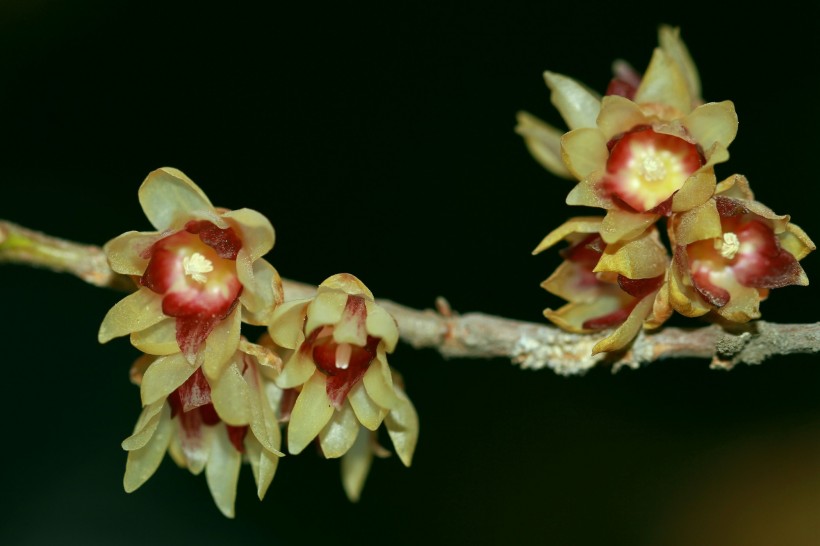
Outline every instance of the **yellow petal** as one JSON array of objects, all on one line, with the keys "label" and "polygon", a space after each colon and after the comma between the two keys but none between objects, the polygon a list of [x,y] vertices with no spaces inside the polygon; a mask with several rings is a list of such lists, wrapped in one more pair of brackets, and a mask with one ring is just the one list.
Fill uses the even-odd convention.
[{"label": "yellow petal", "polygon": [[572,174],[580,180],[585,178],[598,171],[602,171],[606,168],[606,164],[609,154],[604,136],[597,128],[581,128],[566,133],[561,139],[561,148],[563,160]]},{"label": "yellow petal", "polygon": [[677,265],[673,263],[670,269],[670,274],[668,279],[669,301],[673,309],[685,316],[690,317],[697,317],[702,316],[711,311],[711,307],[706,304],[693,286],[685,281],[678,269]]},{"label": "yellow petal", "polygon": [[748,181],[744,175],[734,174],[717,184],[715,192],[717,194],[726,197],[751,201],[754,200],[754,195],[751,189]]},{"label": "yellow petal", "polygon": [[127,275],[142,275],[147,267],[149,260],[142,257],[144,252],[152,246],[159,238],[159,233],[146,233],[131,231],[119,236],[106,243],[103,248],[111,267],[115,272]]},{"label": "yellow petal", "polygon": [[563,75],[545,71],[544,78],[551,91],[551,101],[560,113],[570,129],[596,126],[596,119],[600,110],[600,100],[595,94],[576,81]]},{"label": "yellow petal", "polygon": [[166,318],[162,311],[162,297],[145,287],[141,288],[121,300],[110,309],[103,320],[98,335],[99,343],[105,343],[116,337],[122,336],[148,328]]},{"label": "yellow petal", "polygon": [[[234,358],[217,379],[209,380],[211,391],[211,398],[214,408],[222,421],[233,426],[245,426],[251,422],[250,389],[239,369],[242,362]],[[235,353],[239,356],[243,353]]]},{"label": "yellow petal", "polygon": [[274,230],[269,220],[263,214],[251,209],[244,208],[227,212],[221,216],[228,220],[231,225],[237,227],[241,232],[242,248],[248,250],[251,260],[254,261],[265,255],[273,248],[275,236],[274,235]]},{"label": "yellow petal", "polygon": [[674,216],[672,221],[674,243],[681,246],[687,245],[700,240],[719,238],[723,235],[720,219],[715,200],[711,199],[699,206]]},{"label": "yellow petal", "polygon": [[688,50],[680,37],[679,28],[662,25],[659,30],[659,42],[660,46],[664,51],[678,66],[682,74],[684,74],[690,96],[694,102],[700,102],[701,90],[701,85],[699,75],[696,66],[691,57]]},{"label": "yellow petal", "polygon": [[658,103],[671,106],[683,113],[690,112],[692,105],[692,99],[685,76],[676,62],[660,48],[656,48],[649,65],[636,92],[634,103]]},{"label": "yellow petal", "polygon": [[153,362],[144,373],[140,391],[143,405],[149,405],[163,400],[186,381],[195,371],[196,367],[190,365],[181,353],[176,353],[171,355],[160,357]]},{"label": "yellow petal", "polygon": [[234,355],[239,346],[241,322],[241,310],[238,306],[230,315],[218,323],[207,337],[204,348],[199,352],[197,360],[207,378],[211,380],[219,377]]},{"label": "yellow petal", "polygon": [[395,406],[398,402],[392,379],[392,373],[384,355],[374,359],[362,378],[362,382],[367,393],[373,401],[381,407],[389,410]]},{"label": "yellow petal", "polygon": [[304,339],[303,329],[305,324],[305,318],[309,300],[296,300],[283,303],[277,307],[271,317],[271,321],[268,330],[271,338],[278,346],[289,349],[296,349]]},{"label": "yellow petal", "polygon": [[419,429],[419,422],[417,413],[412,403],[403,391],[397,388],[397,393],[399,400],[398,404],[391,410],[385,418],[384,422],[396,452],[404,465],[410,467],[412,459],[417,442]]},{"label": "yellow petal", "polygon": [[252,434],[245,438],[245,445],[249,462],[250,462],[257,488],[257,495],[260,500],[263,499],[272,481],[278,466],[279,457],[264,449],[257,439]]},{"label": "yellow petal", "polygon": [[786,227],[786,231],[778,235],[779,242],[783,248],[794,256],[798,261],[803,259],[808,254],[816,249],[816,246],[804,231],[796,225],[789,223]]},{"label": "yellow petal", "polygon": [[757,288],[745,287],[738,283],[730,289],[730,297],[728,302],[722,307],[715,310],[719,315],[731,321],[743,323],[760,318],[761,314],[759,310],[760,296]]},{"label": "yellow petal", "polygon": [[368,394],[362,382],[358,382],[350,391],[347,398],[360,423],[370,430],[376,430],[383,420],[387,412],[387,410],[375,403]]},{"label": "yellow petal", "polygon": [[557,243],[563,240],[572,233],[598,233],[603,219],[602,217],[575,217],[568,220],[563,224],[551,232],[541,241],[532,254],[537,254],[553,246]]},{"label": "yellow petal", "polygon": [[683,186],[672,196],[672,211],[677,212],[686,211],[701,205],[706,202],[714,195],[716,187],[716,179],[714,173],[710,168],[706,170],[698,170],[684,182]]},{"label": "yellow petal", "polygon": [[370,299],[374,299],[372,292],[355,276],[347,273],[339,273],[328,278],[319,285],[318,290],[318,294],[328,290],[333,291],[340,291],[352,295],[362,295]]},{"label": "yellow petal", "polygon": [[335,411],[333,416],[319,434],[320,443],[324,456],[328,458],[337,458],[343,456],[351,447],[354,443],[359,432],[360,426],[355,414],[349,404],[345,404],[340,411]]},{"label": "yellow petal", "polygon": [[170,409],[169,405],[163,405],[161,414],[158,419],[158,425],[149,442],[137,449],[129,451],[123,483],[125,491],[129,493],[135,491],[153,475],[159,466],[167,450],[172,433],[172,425],[170,417]]},{"label": "yellow petal", "polygon": [[566,199],[567,204],[573,206],[585,206],[610,209],[614,207],[610,198],[605,192],[601,191],[600,184],[603,173],[595,173],[593,177],[582,180],[571,190]]},{"label": "yellow petal", "polygon": [[176,338],[176,320],[173,318],[167,318],[150,327],[140,331],[131,333],[130,338],[132,345],[141,351],[153,355],[166,355],[176,353],[180,351]]},{"label": "yellow petal", "polygon": [[159,231],[164,231],[171,228],[180,227],[198,211],[213,212],[213,207],[207,197],[197,185],[181,172],[172,168],[161,168],[150,173],[139,189],[139,200],[143,210],[151,223]]},{"label": "yellow petal", "polygon": [[234,447],[230,441],[224,424],[218,423],[215,427],[208,463],[205,470],[207,484],[215,503],[224,516],[233,519],[237,485],[241,462],[241,455]]},{"label": "yellow petal", "polygon": [[634,238],[642,234],[646,229],[657,221],[660,215],[648,213],[640,213],[628,212],[617,209],[610,209],[607,213],[600,227],[600,233],[605,243],[616,243],[620,241]]},{"label": "yellow petal", "polygon": [[521,111],[517,115],[518,124],[515,129],[516,133],[522,136],[527,147],[532,156],[546,169],[557,176],[565,178],[571,178],[571,174],[563,162],[561,154],[560,139],[564,132],[555,128],[526,112]]},{"label": "yellow petal", "polygon": [[244,289],[240,297],[240,301],[249,312],[243,315],[243,320],[251,324],[264,325],[268,324],[273,311],[284,299],[281,280],[278,273],[270,263],[263,259],[257,259],[250,269],[251,277],[249,277],[247,268],[237,268],[237,273],[240,281],[243,285]]},{"label": "yellow petal", "polygon": [[326,381],[322,373],[316,372],[304,385],[297,399],[292,411],[287,433],[288,451],[294,455],[300,453],[319,433],[327,424],[333,415],[334,409],[326,393]]},{"label": "yellow petal", "polygon": [[578,333],[589,333],[593,330],[583,328],[583,324],[590,319],[607,315],[620,309],[625,303],[619,298],[602,296],[596,300],[590,302],[578,303],[572,302],[565,305],[557,310],[547,309],[544,312],[544,316],[549,320],[561,328],[568,331]]},{"label": "yellow petal", "polygon": [[332,325],[338,323],[342,318],[349,294],[340,291],[332,290],[320,291],[309,305],[307,311],[307,318],[304,330],[307,336],[317,328],[326,325]]},{"label": "yellow petal", "polygon": [[605,143],[614,137],[630,130],[637,126],[650,124],[650,120],[636,103],[624,97],[613,95],[603,97],[601,110],[597,122],[597,126],[601,133]]},{"label": "yellow petal", "polygon": [[136,424],[132,435],[122,442],[121,447],[127,451],[131,451],[139,449],[146,445],[149,440],[155,433],[158,426],[165,401],[163,400],[144,407]]},{"label": "yellow petal", "polygon": [[383,308],[374,302],[369,300],[365,300],[366,310],[367,314],[366,321],[366,329],[368,334],[381,339],[387,352],[393,352],[398,341],[399,337],[399,333],[397,324],[394,318]]},{"label": "yellow petal", "polygon": [[653,231],[627,242],[607,246],[593,272],[614,272],[632,279],[642,279],[651,278],[663,275],[669,262],[666,250]]},{"label": "yellow petal", "polygon": [[310,351],[306,352],[299,349],[293,351],[290,357],[285,364],[282,371],[276,379],[276,385],[282,389],[292,388],[303,384],[309,380],[316,370],[316,367],[312,359],[312,355]]},{"label": "yellow petal", "polygon": [[341,472],[343,487],[348,498],[352,502],[358,501],[371,465],[373,456],[373,452],[371,448],[371,434],[367,432],[358,435],[354,444],[341,459]]},{"label": "yellow petal", "polygon": [[642,299],[635,307],[627,318],[614,332],[604,339],[600,341],[593,347],[592,354],[619,350],[625,347],[635,338],[641,329],[644,321],[653,308],[656,292]]},{"label": "yellow petal", "polygon": [[730,100],[718,103],[708,103],[698,107],[684,118],[682,122],[696,142],[705,150],[710,149],[716,142],[727,148],[735,138],[738,130],[738,118],[733,104]]},{"label": "yellow petal", "polygon": [[563,261],[550,276],[550,277],[541,283],[541,287],[551,293],[565,300],[572,302],[589,302],[598,298],[601,294],[603,286],[601,283],[588,283],[580,282],[582,278],[579,274],[579,268],[583,267],[573,262],[567,261]]}]

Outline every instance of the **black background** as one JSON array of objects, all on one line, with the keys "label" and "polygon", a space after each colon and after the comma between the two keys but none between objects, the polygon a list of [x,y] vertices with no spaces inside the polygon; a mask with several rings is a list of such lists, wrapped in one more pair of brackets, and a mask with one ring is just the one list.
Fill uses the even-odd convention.
[{"label": "black background", "polygon": [[[283,276],[314,283],[343,270],[357,275],[379,296],[425,309],[441,294],[458,312],[479,311],[539,322],[543,308],[561,303],[537,286],[559,262],[556,254],[529,255],[542,236],[577,211],[562,204],[572,183],[551,177],[532,160],[514,129],[516,110],[526,109],[560,126],[540,74],[547,69],[571,75],[597,89],[606,88],[611,61],[620,56],[644,70],[662,22],[678,25],[700,69],[706,100],[734,100],[741,130],[717,176],[747,174],[758,198],[820,239],[816,194],[818,136],[816,29],[807,13],[766,10],[760,23],[748,23],[749,13],[688,3],[488,3],[335,5],[312,3],[264,8],[238,3],[151,6],[143,2],[21,0],[0,6],[0,217],[70,239],[98,245],[126,230],[149,230],[135,195],[147,172],[164,165],[183,169],[220,207],[257,209],[270,217],[278,235],[269,259]],[[148,484],[129,496],[121,488],[126,454],[119,448],[139,414],[138,390],[127,381],[135,351],[122,339],[99,347],[95,335],[103,315],[123,295],[88,286],[71,277],[18,266],[2,266],[3,348],[0,543],[13,544],[433,543],[612,545],[820,545],[820,366],[814,356],[795,355],[728,372],[710,371],[705,361],[667,361],[635,371],[594,370],[581,379],[517,369],[503,360],[444,360],[432,351],[400,346],[390,362],[402,372],[421,419],[421,438],[411,470],[392,459],[376,461],[358,505],[344,499],[336,463],[309,454],[283,459],[265,501],[257,502],[249,467],[241,472],[235,521],[223,518],[212,503],[203,475],[195,478],[166,459]],[[817,287],[778,289],[763,306],[764,318],[779,322],[816,322]],[[817,257],[811,254],[802,265],[817,280]]]}]

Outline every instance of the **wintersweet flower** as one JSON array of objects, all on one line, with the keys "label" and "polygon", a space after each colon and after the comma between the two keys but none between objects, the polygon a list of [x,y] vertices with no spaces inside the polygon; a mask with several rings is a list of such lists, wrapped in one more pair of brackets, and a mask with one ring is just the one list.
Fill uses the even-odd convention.
[{"label": "wintersweet flower", "polygon": [[329,278],[319,285],[315,298],[288,302],[278,307],[273,316],[269,330],[270,339],[281,351],[286,351],[283,370],[276,380],[278,386],[289,391],[294,405],[281,411],[280,417],[289,418],[287,433],[288,451],[296,455],[317,437],[323,455],[328,458],[342,457],[355,444],[361,425],[373,432],[384,422],[402,461],[409,465],[418,434],[418,422],[412,405],[395,384],[386,354],[393,351],[398,340],[398,330],[395,320],[374,301],[372,293],[353,275],[339,274]]},{"label": "wintersweet flower", "polygon": [[242,341],[219,378],[207,379],[200,368],[193,368],[180,353],[157,357],[146,355],[136,362],[131,377],[141,386],[141,396],[144,407],[132,435],[121,444],[128,453],[124,483],[125,492],[133,492],[153,475],[167,452],[178,465],[198,476],[204,469],[208,487],[219,510],[227,517],[233,517],[238,476],[243,458],[251,464],[260,500],[264,497],[277,468],[281,438],[273,405],[266,392],[266,375],[275,375],[277,359],[263,348]]},{"label": "wintersweet flower", "polygon": [[669,301],[676,311],[691,317],[700,316],[712,311],[730,321],[743,322],[760,317],[759,302],[766,298],[770,289],[791,285],[808,285],[808,278],[798,262],[816,247],[802,229],[790,222],[789,216],[776,214],[756,200],[745,177],[735,174],[719,184],[715,196],[701,206],[671,217],[670,238],[675,249],[669,276]]},{"label": "wintersweet flower", "polygon": [[556,270],[541,286],[551,293],[570,302],[556,310],[546,309],[544,315],[559,327],[571,332],[588,333],[614,327],[614,331],[594,346],[592,354],[622,349],[637,335],[642,327],[651,328],[659,326],[671,315],[672,311],[665,297],[665,275],[669,261],[667,251],[660,241],[654,227],[645,230],[634,239],[611,244],[605,242],[600,232],[604,219],[600,217],[577,217],[569,220],[546,236],[533,253],[538,253],[551,247],[564,239],[570,246],[562,251],[563,261]]},{"label": "wintersweet flower", "polygon": [[241,320],[255,325],[266,323],[276,304],[283,300],[281,282],[275,269],[261,257],[273,247],[274,233],[270,222],[258,212],[249,209],[229,210],[215,208],[196,184],[177,169],[163,168],[150,173],[139,189],[139,200],[146,215],[157,231],[151,232],[128,232],[108,242],[104,248],[113,271],[134,277],[139,289],[115,305],[105,317],[99,331],[99,340],[103,343],[115,337],[130,334],[132,343],[143,352],[156,355],[165,355],[181,351],[189,363],[202,366],[209,379],[218,376],[238,347]]},{"label": "wintersweet flower", "polygon": [[[563,134],[526,114],[520,116],[518,129],[535,155],[549,169],[560,175],[569,174],[580,181],[567,197],[567,204],[608,209],[600,232],[607,244],[632,238],[663,215],[688,210],[703,203],[713,195],[716,181],[712,166],[729,158],[727,149],[737,133],[737,117],[731,101],[701,104],[699,83],[694,66],[675,30],[661,27],[661,47],[656,49],[647,71],[642,78],[623,69],[624,75],[615,79],[620,85],[610,85],[610,94],[602,99],[579,83],[563,75],[547,72],[545,78],[552,92],[552,100],[571,130]],[[553,169],[559,156],[565,169]]]}]

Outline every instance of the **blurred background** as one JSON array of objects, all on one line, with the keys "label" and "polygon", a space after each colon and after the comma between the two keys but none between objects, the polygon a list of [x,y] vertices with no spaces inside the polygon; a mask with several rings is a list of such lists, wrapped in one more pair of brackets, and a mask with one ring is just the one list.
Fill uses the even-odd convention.
[{"label": "blurred background", "polygon": [[[561,304],[538,285],[559,263],[558,253],[529,254],[545,234],[578,211],[563,204],[572,183],[550,176],[531,158],[514,130],[516,111],[524,109],[560,126],[541,73],[547,69],[570,75],[601,91],[616,57],[645,70],[661,23],[679,25],[702,76],[705,99],[735,101],[741,130],[717,176],[747,174],[758,198],[820,239],[815,189],[817,156],[816,31],[812,18],[768,9],[761,24],[745,22],[749,14],[676,3],[475,3],[372,5],[302,3],[230,4],[20,0],[0,5],[0,218],[66,238],[97,245],[125,231],[150,229],[136,199],[137,187],[151,170],[168,165],[184,170],[220,207],[257,209],[272,219],[278,242],[268,258],[284,277],[315,283],[338,271],[356,274],[379,296],[424,309],[443,295],[457,312],[481,311],[537,323],[544,307]],[[420,439],[412,469],[393,458],[375,461],[359,504],[348,503],[340,486],[338,461],[324,461],[310,452],[284,459],[264,502],[257,501],[249,467],[240,474],[236,520],[223,519],[210,498],[203,475],[195,478],[166,459],[154,477],[135,493],[124,494],[121,483],[126,456],[119,443],[130,434],[140,410],[137,388],[128,382],[128,370],[137,353],[123,338],[99,347],[95,335],[104,314],[122,295],[86,285],[74,278],[18,266],[1,266],[3,363],[0,544],[220,544],[251,541],[267,544],[310,544],[809,545],[820,544],[820,366],[816,356],[793,355],[728,372],[710,371],[706,361],[669,361],[615,374],[604,368],[573,378],[517,369],[504,360],[445,360],[432,351],[400,346],[390,361],[403,375],[421,419]],[[779,288],[763,306],[764,319],[779,322],[816,322],[820,269],[816,253],[802,261],[815,286]]]}]

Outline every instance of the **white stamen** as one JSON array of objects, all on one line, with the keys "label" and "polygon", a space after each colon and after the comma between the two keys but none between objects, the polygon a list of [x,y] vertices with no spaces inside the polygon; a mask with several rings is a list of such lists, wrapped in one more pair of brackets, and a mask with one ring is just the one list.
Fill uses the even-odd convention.
[{"label": "white stamen", "polygon": [[644,155],[641,162],[642,176],[646,181],[652,182],[662,180],[667,177],[667,172],[666,167],[662,158],[658,157],[658,154],[653,150]]},{"label": "white stamen", "polygon": [[335,356],[336,361],[335,366],[340,369],[347,369],[349,365],[350,359],[352,352],[352,348],[350,344],[346,343],[342,343],[337,345]]},{"label": "white stamen", "polygon": [[740,241],[736,234],[727,231],[723,236],[722,240],[716,239],[715,242],[715,248],[718,249],[722,257],[729,260],[734,259],[740,248]]},{"label": "white stamen", "polygon": [[184,257],[182,263],[185,274],[191,276],[193,280],[199,283],[203,283],[207,282],[207,278],[204,274],[214,271],[212,262],[199,253],[195,252],[190,256]]}]

